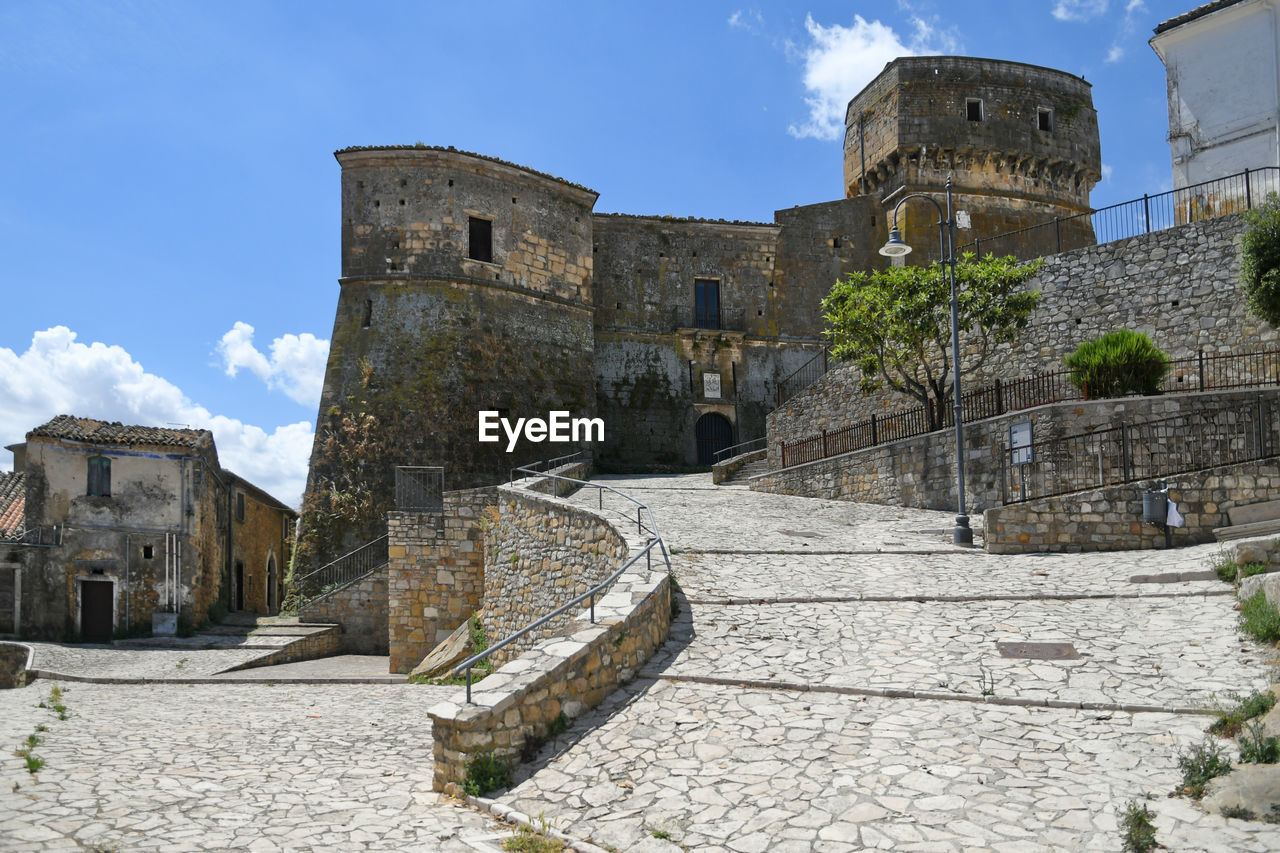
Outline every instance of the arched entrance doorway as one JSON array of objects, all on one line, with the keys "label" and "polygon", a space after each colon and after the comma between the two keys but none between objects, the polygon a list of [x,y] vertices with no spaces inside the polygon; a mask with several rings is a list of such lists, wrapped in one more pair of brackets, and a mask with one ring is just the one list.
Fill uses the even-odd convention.
[{"label": "arched entrance doorway", "polygon": [[699,418],[695,427],[698,463],[701,466],[709,466],[714,463],[716,453],[733,445],[733,425],[727,418],[717,412],[709,412]]}]

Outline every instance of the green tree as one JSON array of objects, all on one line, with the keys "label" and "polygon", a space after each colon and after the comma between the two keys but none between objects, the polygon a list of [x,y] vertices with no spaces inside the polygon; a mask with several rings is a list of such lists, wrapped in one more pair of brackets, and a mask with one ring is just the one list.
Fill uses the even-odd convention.
[{"label": "green tree", "polygon": [[[944,421],[951,380],[950,325],[950,287],[945,264],[935,263],[925,267],[904,266],[869,272],[854,272],[838,282],[821,304],[834,356],[854,363],[862,373],[861,388],[866,393],[885,386],[916,398],[926,408],[930,429],[938,429]],[[1013,256],[976,258],[968,252],[957,262],[958,316],[966,370],[972,371],[981,365],[995,345],[1015,341],[1040,299],[1040,293],[1022,287],[1040,268],[1042,261],[1020,264]]]},{"label": "green tree", "polygon": [[1272,193],[1263,205],[1245,214],[1246,228],[1241,240],[1241,285],[1246,294],[1248,309],[1275,328],[1280,328],[1280,199]]}]

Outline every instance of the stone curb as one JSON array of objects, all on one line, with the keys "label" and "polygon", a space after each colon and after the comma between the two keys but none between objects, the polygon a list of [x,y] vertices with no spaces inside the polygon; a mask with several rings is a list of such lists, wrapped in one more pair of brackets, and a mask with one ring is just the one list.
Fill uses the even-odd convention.
[{"label": "stone curb", "polygon": [[[464,799],[467,804],[500,820],[512,824],[526,826],[536,831],[543,832],[541,828],[534,825],[530,818],[522,812],[489,798],[463,794],[460,799]],[[553,827],[548,826],[543,834],[565,843],[565,849],[583,853],[609,853],[609,851],[585,840],[573,837]]]},{"label": "stone curb", "polygon": [[106,684],[252,684],[407,684],[407,677],[402,675],[375,676],[295,677],[262,677],[244,678],[209,676],[180,678],[139,676],[135,677],[114,677],[86,676],[60,673],[52,671],[34,669],[27,672],[30,681],[41,679],[55,681]]},{"label": "stone curb", "polygon": [[842,550],[802,549],[721,549],[673,548],[668,552],[673,556],[679,554],[744,555],[795,555],[818,556],[865,555],[894,556],[951,556],[962,555],[986,557],[992,556],[982,549],[959,546],[953,546],[953,550],[921,549],[886,550],[882,549]]},{"label": "stone curb", "polygon": [[945,596],[931,595],[862,596],[751,598],[707,599],[685,598],[690,605],[711,606],[735,606],[789,604],[827,604],[869,602],[894,602],[951,603],[997,601],[1066,601],[1089,600],[1142,600],[1158,598],[1190,598],[1234,595],[1234,589],[1213,589],[1163,593],[1092,593],[1058,594]]},{"label": "stone curb", "polygon": [[712,676],[678,675],[641,671],[637,677],[679,683],[689,683],[768,690],[821,693],[881,698],[963,702],[1018,707],[1121,712],[1126,713],[1158,713],[1213,716],[1216,712],[1210,709],[1195,707],[1169,707],[1133,704],[1089,702],[1052,699],[1023,699],[1016,697],[992,696],[914,690],[906,688],[863,688],[822,685],[774,680],[752,680],[720,678]]}]

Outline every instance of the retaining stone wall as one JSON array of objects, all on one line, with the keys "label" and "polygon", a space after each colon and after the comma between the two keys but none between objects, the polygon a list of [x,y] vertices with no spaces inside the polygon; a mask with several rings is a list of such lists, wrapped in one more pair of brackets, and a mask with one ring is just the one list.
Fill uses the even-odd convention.
[{"label": "retaining stone wall", "polygon": [[20,688],[27,684],[27,665],[31,655],[31,648],[22,644],[0,642],[0,689]]},{"label": "retaining stone wall", "polygon": [[[500,487],[498,491],[499,522],[493,537],[493,549],[484,569],[484,602],[483,623],[493,643],[519,630],[606,579],[620,564],[628,550],[624,539],[608,520],[593,512],[569,504],[554,497],[535,495],[530,488],[550,488],[550,477],[537,482],[521,481],[529,487]],[[493,655],[496,666],[532,647],[538,640],[554,635],[574,620],[574,611],[570,611]]]},{"label": "retaining stone wall", "polygon": [[387,568],[384,566],[353,583],[307,603],[298,609],[299,620],[308,623],[334,623],[341,626],[341,634],[336,651],[349,654],[384,655],[388,653]]},{"label": "retaining stone wall", "polygon": [[712,475],[713,483],[718,485],[731,478],[747,463],[758,461],[766,458],[766,450],[762,449],[736,456],[712,465]]},{"label": "retaining stone wall", "polygon": [[[1165,540],[1162,528],[1142,523],[1142,491],[1160,487],[1154,482],[1127,484],[990,509],[985,512],[986,546],[993,553],[1112,551],[1163,548]],[[1228,510],[1235,506],[1256,503],[1280,497],[1280,460],[1270,460],[1213,468],[1169,478],[1169,495],[1185,518],[1185,527],[1173,529],[1173,547],[1214,541],[1213,528],[1230,526]]]},{"label": "retaining stone wall", "polygon": [[[1280,447],[1280,389],[1264,389],[1134,397],[1052,404],[965,425],[967,506],[971,514],[1002,504],[1000,448],[1008,443],[1010,425],[1030,420],[1034,443],[1099,429],[1224,408],[1241,409],[1262,403],[1271,411],[1269,446]],[[955,507],[955,433],[949,429],[770,472],[750,482],[753,490],[830,499],[854,500],[947,511]]]},{"label": "retaining stone wall", "polygon": [[341,653],[363,653],[348,651],[344,644],[344,629],[337,624],[295,640],[277,651],[270,652],[243,664],[232,667],[228,671],[237,671],[322,658]]},{"label": "retaining stone wall", "polygon": [[[1062,359],[1082,343],[1121,327],[1144,332],[1174,359],[1191,356],[1201,349],[1210,354],[1236,352],[1275,346],[1280,339],[1275,329],[1247,314],[1243,294],[1238,290],[1239,265],[1237,241],[1244,228],[1242,216],[1232,215],[1047,257],[1043,269],[1027,286],[1043,294],[1018,345],[998,348],[978,370],[965,369],[962,382],[971,390],[999,379],[1012,380],[1062,369]],[[864,395],[858,388],[861,374],[849,364],[837,364],[828,374],[768,416],[769,467],[781,467],[779,441],[792,442],[880,415],[919,405],[913,398],[889,392]],[[975,349],[965,346],[970,364]]]},{"label": "retaining stone wall", "polygon": [[460,794],[468,763],[483,754],[490,754],[515,765],[527,740],[545,736],[550,722],[563,712],[570,720],[597,705],[618,686],[629,681],[667,637],[670,623],[672,592],[665,565],[659,564],[650,572],[640,564],[622,575],[596,607],[598,623],[591,625],[586,614],[580,614],[574,622],[569,636],[544,640],[475,686],[472,704],[446,702],[430,707],[434,746],[434,789],[454,795]]},{"label": "retaining stone wall", "polygon": [[484,586],[484,549],[481,516],[497,500],[494,487],[445,492],[443,514],[392,512],[387,515],[389,554],[387,597],[390,672],[407,673],[480,607]]}]

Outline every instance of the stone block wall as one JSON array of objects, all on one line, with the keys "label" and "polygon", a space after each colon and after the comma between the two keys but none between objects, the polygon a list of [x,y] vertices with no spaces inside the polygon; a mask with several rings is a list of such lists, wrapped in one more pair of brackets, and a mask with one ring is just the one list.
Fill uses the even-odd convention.
[{"label": "stone block wall", "polygon": [[[606,518],[548,495],[544,497],[522,487],[524,483],[498,489],[499,520],[494,537],[495,548],[484,568],[484,601],[483,622],[492,642],[508,636],[605,580],[620,565],[628,550],[623,537]],[[494,663],[499,665],[519,655],[541,639],[552,636],[572,622],[576,614],[571,610],[493,655]]]},{"label": "stone block wall", "polygon": [[650,572],[641,564],[622,575],[597,607],[597,624],[589,624],[586,614],[579,614],[567,636],[545,640],[475,686],[471,704],[447,702],[432,706],[428,712],[432,720],[435,790],[460,795],[468,763],[483,754],[491,754],[511,764],[517,763],[526,740],[545,736],[550,722],[563,712],[570,720],[602,702],[616,687],[629,681],[667,637],[671,618],[671,586],[665,565],[660,563]]},{"label": "stone block wall", "polygon": [[[1264,405],[1270,432],[1266,439],[1270,447],[1280,447],[1280,389],[1192,393],[1060,403],[965,424],[967,505],[971,513],[1000,505],[1005,498],[1002,487],[1001,448],[1008,445],[1010,425],[1030,421],[1034,443],[1070,435],[1182,415],[1190,417],[1220,409],[1238,410]],[[770,472],[750,483],[753,490],[830,499],[855,500],[948,511],[956,506],[954,432],[949,429]],[[1157,444],[1149,448],[1156,455],[1162,451]]]},{"label": "stone block wall", "polygon": [[21,644],[0,642],[0,689],[20,688],[27,684],[27,670],[31,661],[32,653],[31,647]]},{"label": "stone block wall", "polygon": [[441,641],[480,608],[484,586],[484,549],[481,519],[486,509],[495,503],[495,490],[491,488],[445,492],[443,514],[399,512],[387,513],[389,555],[387,592],[388,636],[391,672],[402,673],[410,671]]},{"label": "stone block wall", "polygon": [[[1062,552],[1102,551],[1164,548],[1165,538],[1162,528],[1142,522],[1142,492],[1160,487],[1156,482],[1138,482],[988,509],[985,514],[986,546],[991,553]],[[1173,547],[1214,541],[1213,528],[1230,526],[1228,510],[1235,506],[1255,503],[1280,497],[1280,459],[1207,469],[1169,478],[1169,495],[1185,518],[1185,527],[1173,529]]]},{"label": "stone block wall", "polygon": [[[999,379],[1012,380],[1063,369],[1061,360],[1080,344],[1122,327],[1143,332],[1174,359],[1192,356],[1201,350],[1211,355],[1275,347],[1280,341],[1275,329],[1249,315],[1236,283],[1239,275],[1237,240],[1243,229],[1243,217],[1232,215],[1047,257],[1043,269],[1026,285],[1043,293],[1019,344],[998,348],[978,370],[966,370],[962,380],[969,391]],[[863,394],[858,387],[862,376],[849,364],[837,364],[825,376],[768,416],[769,465],[781,467],[779,441],[793,442],[868,419],[873,414],[884,415],[919,404],[912,398],[894,393]],[[975,350],[969,347],[967,358],[971,361]]]},{"label": "stone block wall", "polygon": [[298,609],[299,621],[310,623],[333,623],[341,626],[341,635],[336,647],[343,653],[352,654],[383,655],[388,653],[387,567],[383,566],[355,582],[311,601]]}]

